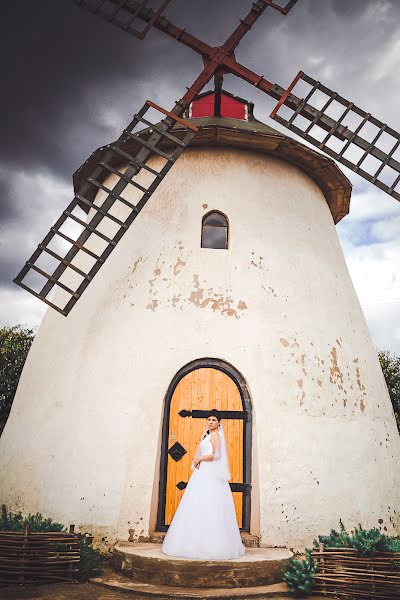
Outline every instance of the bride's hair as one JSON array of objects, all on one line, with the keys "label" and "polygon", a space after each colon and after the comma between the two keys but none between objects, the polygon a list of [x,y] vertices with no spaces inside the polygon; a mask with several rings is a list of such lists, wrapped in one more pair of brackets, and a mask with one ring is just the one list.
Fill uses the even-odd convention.
[{"label": "bride's hair", "polygon": [[206,417],[207,419],[209,416],[213,416],[216,417],[218,421],[221,421],[221,416],[220,412],[216,409],[211,409],[213,410],[210,410]]},{"label": "bride's hair", "polygon": [[[216,408],[212,408],[209,412],[208,410],[207,417],[206,417],[208,420],[208,417],[216,417],[218,420],[218,425],[220,424],[221,420],[221,413]],[[210,430],[208,428],[202,438],[204,441],[204,439],[210,432]]]},{"label": "bride's hair", "polygon": [[[206,416],[207,419],[209,416],[213,416],[217,418],[218,422],[222,421],[221,420],[221,416],[220,412],[216,409],[211,409]],[[209,432],[209,430],[207,430],[202,439],[204,439]]]}]

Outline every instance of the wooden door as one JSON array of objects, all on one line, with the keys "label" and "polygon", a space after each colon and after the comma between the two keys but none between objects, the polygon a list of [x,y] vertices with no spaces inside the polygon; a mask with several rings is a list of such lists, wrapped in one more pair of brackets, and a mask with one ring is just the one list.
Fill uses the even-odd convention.
[{"label": "wooden door", "polygon": [[[244,430],[243,405],[238,387],[230,377],[220,370],[212,368],[198,368],[182,378],[177,385],[171,398],[166,459],[167,463],[166,476],[165,525],[169,525],[174,515],[192,471],[190,467],[199,442],[206,427],[206,411],[215,408],[222,413],[222,421],[225,433],[231,474],[232,490],[240,488],[244,480],[244,450],[243,446]],[[243,518],[243,491],[232,491],[238,523],[241,529]]]}]

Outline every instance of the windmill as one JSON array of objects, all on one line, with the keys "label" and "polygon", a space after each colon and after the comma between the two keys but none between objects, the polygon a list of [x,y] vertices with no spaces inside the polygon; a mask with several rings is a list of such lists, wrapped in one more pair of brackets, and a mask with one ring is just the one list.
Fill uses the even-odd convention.
[{"label": "windmill", "polygon": [[[96,150],[74,175],[75,196],[18,276],[16,281],[54,309],[46,312],[23,371],[9,419],[0,440],[0,488],[8,490],[5,502],[21,509],[51,514],[61,522],[78,522],[98,540],[126,540],[128,529],[132,541],[160,536],[167,530],[190,476],[190,458],[200,436],[206,411],[216,405],[226,423],[234,498],[239,526],[251,545],[305,548],[318,533],[337,526],[340,517],[349,525],[378,526],[392,533],[400,531],[399,439],[390,399],[368,329],[348,272],[334,225],[349,211],[351,184],[332,159],[336,159],[399,200],[399,134],[301,72],[287,89],[272,83],[236,61],[235,49],[263,12],[273,11],[292,17],[295,0],[282,5],[269,0],[257,0],[222,46],[212,47],[169,22],[164,15],[169,2],[150,3],[130,0],[80,0],[78,5],[141,40],[152,26],[200,54],[205,67],[170,111],[147,100],[116,141]],[[272,118],[323,151],[325,155],[254,119],[251,104],[222,90],[223,76],[234,74],[274,98]],[[214,78],[214,91],[200,92]],[[207,245],[215,233],[218,244]]]},{"label": "windmill", "polygon": [[[192,49],[203,58],[204,68],[169,112],[148,100],[133,118],[116,142],[107,147],[90,174],[85,179],[73,199],[14,280],[19,285],[65,316],[70,312],[98,271],[196,133],[196,127],[182,118],[191,103],[213,77],[219,89],[225,72],[234,74],[278,101],[270,116],[277,122],[286,127],[394,198],[400,201],[400,160],[397,153],[400,143],[400,134],[354,104],[301,71],[296,76],[287,89],[275,84],[238,62],[235,57],[235,51],[242,39],[267,9],[276,10],[286,17],[298,1],[292,0],[283,5],[271,0],[257,0],[235,30],[221,46],[213,47],[168,21],[163,13],[172,0],[159,1],[156,11],[149,7],[147,1],[137,2],[130,0],[75,0],[76,4],[140,40],[144,39],[148,31],[153,27]],[[166,160],[161,172],[153,172],[154,179],[147,188],[134,181],[140,170],[152,170],[146,163],[153,153]],[[138,203],[133,205],[120,195],[129,184],[139,189],[142,195]],[[111,209],[118,200],[130,209],[129,215],[122,222],[113,215]],[[103,219],[110,219],[119,227],[111,239],[102,233],[99,226]],[[90,249],[87,242],[93,236],[98,236],[107,243],[99,256]],[[55,259],[56,265],[52,273],[48,273],[39,265],[43,252]],[[58,235],[69,247],[62,257],[51,248],[52,240]],[[65,234],[65,225],[72,221],[84,228],[75,240]],[[73,262],[81,253],[93,258],[86,272]],[[110,164],[116,156],[125,159],[130,166],[123,174]],[[87,210],[94,209],[94,214],[87,223],[73,212],[79,206]],[[64,289],[63,304],[56,303],[50,299],[54,286]],[[160,123],[154,124],[145,117],[150,108],[163,117]],[[102,181],[112,172],[119,179],[112,189],[107,188]],[[141,145],[139,151],[133,156],[125,150],[127,143],[133,140]],[[75,284],[73,288],[63,281],[63,276],[67,270],[75,272]],[[184,127],[185,135],[180,139],[171,132],[177,123]],[[100,205],[94,203],[93,198],[100,189],[107,194]],[[151,134],[146,137],[138,133],[137,128],[144,125],[150,128]],[[306,95],[300,99],[293,91],[302,84]],[[160,146],[167,138],[172,148],[168,154]],[[37,276],[36,287],[31,287],[29,277],[34,272]],[[286,108],[285,117],[280,113]]]}]

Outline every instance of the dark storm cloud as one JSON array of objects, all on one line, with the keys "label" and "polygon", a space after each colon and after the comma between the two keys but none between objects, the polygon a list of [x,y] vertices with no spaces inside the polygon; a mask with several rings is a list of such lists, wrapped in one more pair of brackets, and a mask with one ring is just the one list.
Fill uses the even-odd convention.
[{"label": "dark storm cloud", "polygon": [[5,173],[0,175],[0,222],[6,223],[10,219],[17,214],[17,211],[12,197],[11,190],[10,186],[6,177]]},{"label": "dark storm cloud", "polygon": [[[17,251],[15,257],[11,259],[7,258],[0,261],[0,276],[1,288],[5,289],[13,287],[12,279],[10,278],[10,274],[16,275],[22,265],[21,258],[23,257],[19,256]],[[2,248],[2,244],[0,241],[0,251]]]},{"label": "dark storm cloud", "polygon": [[[202,69],[201,57],[154,29],[142,43],[77,7],[72,0],[23,0],[4,4],[0,26],[2,93],[0,97],[1,132],[0,157],[0,216],[1,251],[0,284],[11,285],[12,279],[54,221],[54,215],[65,206],[68,193],[60,185],[69,186],[72,195],[71,174],[95,148],[115,138],[134,113],[148,97],[169,109]],[[378,110],[381,96],[373,94],[371,77],[381,85],[387,81],[387,58],[390,54],[390,37],[400,21],[400,2],[385,0],[301,0],[286,18],[269,8],[237,50],[237,60],[274,81],[286,86],[301,67],[330,86],[338,83],[338,90],[371,111]],[[213,45],[220,45],[250,8],[252,0],[173,0],[166,14],[172,21]],[[226,77],[226,88],[256,103],[256,116],[264,121],[274,105],[270,99],[238,79]],[[396,94],[384,94],[387,105],[387,122],[396,126],[389,118],[397,112]],[[38,187],[37,178],[42,175],[49,178]],[[9,180],[4,180],[5,171]]]},{"label": "dark storm cloud", "polygon": [[[201,67],[201,60],[194,53],[158,32],[152,31],[145,41],[140,42],[79,8],[70,0],[26,0],[3,6],[1,31],[3,92],[0,96],[2,123],[0,162],[19,169],[46,168],[62,177],[69,178],[71,173],[94,148],[104,143],[118,133],[110,120],[104,118],[104,107],[114,107],[128,120],[138,101],[142,101],[141,87],[160,95],[162,86],[167,95],[181,94]],[[256,70],[268,69],[275,75],[274,63],[282,77],[285,66],[295,61],[297,42],[305,43],[301,33],[319,29],[333,14],[345,23],[358,18],[368,5],[377,4],[376,0],[301,0],[287,18],[269,8],[250,34],[252,51],[260,41],[268,46],[269,53],[253,52],[251,58],[244,53],[247,62]],[[248,0],[174,0],[167,15],[177,23],[213,44],[221,44],[250,6]],[[291,40],[292,48],[280,47],[271,33],[275,28],[283,39]],[[331,40],[320,40],[325,44],[321,49],[330,50]],[[336,30],[333,35],[341,45],[347,41],[338,38]],[[275,40],[271,48],[268,44],[268,38]]]},{"label": "dark storm cloud", "polygon": [[40,0],[33,2],[9,3],[3,12],[1,37],[3,62],[2,73],[5,93],[0,95],[0,110],[3,117],[0,160],[14,166],[26,168],[44,166],[65,176],[69,176],[72,168],[76,167],[76,150],[65,143],[71,131],[81,129],[83,135],[79,141],[88,152],[98,136],[91,129],[96,126],[100,137],[104,133],[101,122],[97,118],[97,107],[87,103],[92,90],[96,89],[107,97],[108,92],[101,88],[125,78],[129,74],[133,79],[141,75],[140,62],[133,59],[132,40],[81,10],[69,1]]}]

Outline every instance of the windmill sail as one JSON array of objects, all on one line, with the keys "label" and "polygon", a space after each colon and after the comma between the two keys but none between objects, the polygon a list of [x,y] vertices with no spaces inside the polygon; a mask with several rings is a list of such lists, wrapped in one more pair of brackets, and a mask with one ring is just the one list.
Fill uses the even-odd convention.
[{"label": "windmill sail", "polygon": [[263,3],[277,10],[282,13],[282,14],[287,15],[290,10],[294,7],[298,0],[290,0],[286,3],[281,3],[271,0],[262,0]]},{"label": "windmill sail", "polygon": [[[158,5],[154,11],[148,5],[148,0],[134,1],[136,0],[74,0],[75,3],[92,13],[107,21],[139,39],[143,39],[154,23],[161,15],[171,0],[159,0]],[[142,23],[141,29],[138,29],[136,23]]]},{"label": "windmill sail", "polygon": [[[276,121],[298,135],[396,199],[400,201],[400,134],[354,104],[302,72],[300,72],[283,95],[270,116]],[[302,100],[292,92],[301,86]]]},{"label": "windmill sail", "polygon": [[[148,100],[117,141],[103,149],[90,173],[83,176],[83,182],[76,195],[14,280],[19,285],[64,315],[68,314],[105,261],[197,131],[195,127],[174,114],[168,112]],[[144,116],[149,109],[167,116],[159,124],[153,124]],[[151,155],[160,157],[163,165],[158,171],[146,163]],[[124,190],[133,185],[136,201],[133,205],[131,200],[132,194],[124,198]],[[178,122],[181,128],[180,138],[173,135],[171,129]],[[51,296],[55,285],[64,292],[56,295],[57,301]],[[137,174],[144,171],[148,177],[138,183]],[[89,213],[86,221],[79,213],[82,209]],[[148,127],[136,133],[135,128],[141,124]],[[74,226],[79,228],[75,237],[70,233]],[[181,106],[175,106],[175,112],[183,111]],[[66,250],[63,256],[60,251],[60,246]],[[110,221],[112,234],[110,238]],[[52,272],[48,273],[50,264]],[[121,169],[121,163],[126,166]]]}]

